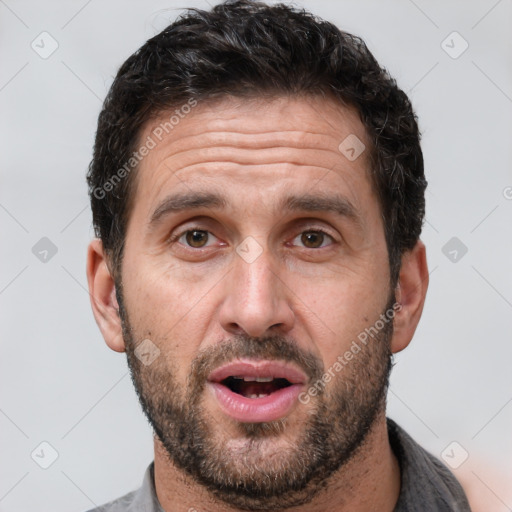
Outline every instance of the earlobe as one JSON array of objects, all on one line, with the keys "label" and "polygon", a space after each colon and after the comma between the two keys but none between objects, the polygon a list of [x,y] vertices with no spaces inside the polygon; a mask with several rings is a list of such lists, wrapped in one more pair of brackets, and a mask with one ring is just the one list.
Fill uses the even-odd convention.
[{"label": "earlobe", "polygon": [[90,242],[88,249],[87,262],[87,277],[93,313],[97,323],[108,346],[113,350],[119,352],[125,352],[125,347],[122,332],[122,328],[119,313],[119,308],[116,295],[115,283],[108,266],[106,257],[101,240],[95,239]]},{"label": "earlobe", "polygon": [[399,279],[396,290],[396,300],[400,305],[394,318],[394,330],[391,345],[391,349],[393,353],[399,352],[408,346],[413,336],[422,314],[424,304],[428,285],[429,277],[426,259],[426,251],[425,246],[419,239],[413,249],[404,253],[402,257],[401,267]]}]

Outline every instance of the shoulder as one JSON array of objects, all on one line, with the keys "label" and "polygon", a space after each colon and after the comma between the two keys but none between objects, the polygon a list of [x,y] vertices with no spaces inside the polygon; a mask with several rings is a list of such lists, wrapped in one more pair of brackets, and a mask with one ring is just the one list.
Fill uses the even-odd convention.
[{"label": "shoulder", "polygon": [[133,491],[121,497],[113,500],[96,508],[92,509],[86,512],[125,512],[133,510],[133,506],[136,496],[139,491]]},{"label": "shoulder", "polygon": [[163,512],[158,500],[155,489],[154,480],[154,463],[152,462],[147,468],[140,488],[134,491],[128,493],[121,497],[111,501],[96,508],[90,510],[87,512]]},{"label": "shoulder", "polygon": [[470,508],[465,494],[461,486],[449,469],[435,457],[423,448],[397,424],[392,419],[387,419],[390,444],[401,467],[401,490],[395,512],[400,512],[408,510],[427,510],[449,512],[470,512]]}]

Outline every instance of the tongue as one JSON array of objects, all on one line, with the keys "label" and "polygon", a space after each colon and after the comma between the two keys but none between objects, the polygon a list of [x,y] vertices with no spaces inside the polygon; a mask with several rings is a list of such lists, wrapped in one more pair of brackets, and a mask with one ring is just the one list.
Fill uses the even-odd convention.
[{"label": "tongue", "polygon": [[240,384],[240,388],[239,393],[245,396],[263,394],[270,394],[279,388],[272,382],[245,382],[245,381]]}]

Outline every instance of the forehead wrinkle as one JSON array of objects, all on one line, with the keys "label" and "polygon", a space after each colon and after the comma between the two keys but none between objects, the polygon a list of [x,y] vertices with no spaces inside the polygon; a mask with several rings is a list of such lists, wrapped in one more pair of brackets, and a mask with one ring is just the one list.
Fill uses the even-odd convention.
[{"label": "forehead wrinkle", "polygon": [[[341,162],[343,157],[340,153],[329,150],[290,148],[279,147],[262,150],[249,150],[238,148],[213,148],[197,151],[190,150],[172,156],[167,154],[154,168],[154,172],[158,173],[164,170],[171,173],[179,173],[178,177],[188,173],[194,166],[203,166],[205,172],[212,168],[221,169],[223,164],[229,164],[243,168],[257,166],[289,166],[318,167],[327,170],[336,168]],[[349,172],[356,166],[347,161],[346,168]]]},{"label": "forehead wrinkle", "polygon": [[[240,137],[240,132],[210,132],[206,135],[189,135],[170,141],[166,149],[164,159],[186,157],[192,154],[200,154],[226,151],[266,151],[277,150],[326,152],[342,156],[338,150],[339,141],[333,137],[325,134],[315,134],[311,136],[296,136],[291,139],[286,136],[280,138],[281,131],[262,134],[245,134]],[[302,133],[295,130],[294,133]]]},{"label": "forehead wrinkle", "polygon": [[[254,191],[260,190],[260,183],[258,179],[267,180],[270,174],[264,172],[270,167],[265,164],[254,164],[246,165],[236,161],[225,160],[212,162],[200,162],[173,169],[165,162],[159,166],[166,169],[168,173],[156,172],[150,188],[152,198],[149,202],[154,205],[161,191],[169,186],[165,184],[174,178],[179,181],[169,189],[183,186],[190,191],[208,191],[215,192],[216,186],[216,178],[233,180],[233,184],[248,184],[253,186]],[[292,163],[288,161],[272,163],[279,168],[279,173],[272,183],[277,186],[279,181],[288,181],[300,175],[296,170],[305,168],[309,171],[316,171],[315,183],[321,182],[334,169],[322,166],[307,164],[302,162]],[[154,212],[154,206],[150,209]],[[258,172],[261,167],[262,173]],[[191,185],[195,185],[192,190]],[[283,183],[284,186],[290,186]]]},{"label": "forehead wrinkle", "polygon": [[[282,165],[284,147],[292,155],[287,163],[304,166],[305,161],[313,166],[321,159],[326,168],[333,168],[339,173],[340,165],[348,170],[367,165],[367,153],[355,163],[343,161],[343,156],[338,148],[339,144],[349,133],[354,132],[362,138],[366,139],[365,129],[357,115],[350,107],[325,98],[301,98],[277,97],[275,101],[239,102],[224,98],[211,104],[207,102],[197,107],[192,114],[181,121],[180,125],[163,139],[142,166],[157,171],[164,161],[175,170],[200,163],[199,155],[201,149],[210,148],[216,152],[235,150],[241,151],[245,148],[281,151],[279,159],[274,162]],[[271,121],[284,129],[279,130],[271,130],[259,127],[262,114],[267,121],[267,126],[272,127]],[[162,117],[155,118],[152,124],[146,126],[146,135],[151,134],[151,130],[167,117],[164,111]],[[215,155],[218,161],[238,163],[234,158]],[[258,165],[258,161],[243,159],[246,165]],[[192,147],[198,155],[193,157],[186,151]],[[318,152],[308,156],[308,150]],[[317,115],[322,109],[326,115]],[[258,111],[253,112],[255,105]],[[303,111],[304,104],[308,108]],[[176,161],[170,162],[171,157]],[[164,148],[158,148],[161,144]]]},{"label": "forehead wrinkle", "polygon": [[[180,143],[185,145],[190,141],[195,142],[205,140],[213,145],[219,142],[233,142],[234,139],[238,139],[242,142],[247,142],[247,147],[258,147],[261,143],[266,147],[270,147],[283,145],[287,145],[296,141],[301,147],[306,140],[319,141],[311,146],[316,147],[320,141],[324,141],[331,138],[335,144],[338,139],[327,132],[318,132],[307,130],[290,129],[270,130],[257,130],[231,129],[206,130],[202,129],[200,130],[194,130],[190,133],[186,133],[171,140],[170,145]],[[265,146],[267,140],[272,144]]]},{"label": "forehead wrinkle", "polygon": [[[162,184],[167,181],[166,175],[177,174],[176,178],[194,172],[194,180],[202,172],[205,178],[209,178],[215,169],[232,173],[261,166],[270,165],[290,173],[296,168],[318,169],[322,172],[331,170],[352,181],[351,176],[357,179],[361,167],[366,167],[367,154],[353,163],[345,160],[338,148],[339,143],[349,133],[354,131],[361,137],[366,139],[364,126],[350,110],[323,100],[320,105],[327,112],[325,116],[318,116],[319,108],[310,113],[288,108],[266,111],[267,126],[273,122],[284,129],[279,130],[259,128],[262,108],[258,108],[255,118],[246,108],[232,109],[227,102],[220,118],[218,110],[204,111],[196,110],[162,140],[141,167],[146,168],[152,175],[150,188],[155,190],[155,179]],[[244,179],[254,179],[254,175],[239,173],[235,176]],[[151,134],[152,125],[147,125],[146,134]],[[160,172],[163,166],[168,172]],[[309,107],[314,107],[313,103],[308,102]],[[287,106],[295,103],[286,101]]]},{"label": "forehead wrinkle", "polygon": [[[279,95],[271,99],[254,97],[241,99],[225,97],[211,101],[205,100],[190,115],[183,119],[176,129],[167,134],[172,138],[171,145],[191,138],[193,142],[203,136],[213,134],[222,137],[242,137],[249,136],[249,140],[253,142],[259,138],[264,139],[270,137],[274,143],[280,139],[279,135],[286,137],[291,133],[300,134],[298,144],[304,146],[304,138],[316,137],[320,142],[329,137],[336,149],[343,138],[353,131],[362,138],[366,138],[366,131],[355,108],[340,102],[339,99],[313,95],[300,96],[283,96]],[[169,112],[164,111],[150,123],[146,124],[146,135],[152,133],[153,129],[167,120]],[[261,122],[265,122],[267,127],[280,126],[279,130],[260,128]],[[316,140],[311,146],[316,148]],[[199,118],[202,123],[196,123]]]},{"label": "forehead wrinkle", "polygon": [[[168,171],[167,176],[163,173],[157,171],[155,178],[161,184],[157,187],[154,181],[151,188],[155,191],[161,190],[167,181],[175,176],[179,181],[176,185],[184,185],[190,190],[189,183],[196,183],[207,180],[201,188],[215,186],[216,178],[232,179],[234,183],[253,185],[254,191],[260,190],[260,179],[266,181],[269,177],[268,170],[269,164],[263,163],[256,164],[252,163],[246,164],[236,160],[232,160],[226,159],[213,161],[201,159],[193,163],[187,163],[183,166],[170,165],[166,160],[159,167],[163,167]],[[313,180],[315,184],[321,182],[332,172],[342,178],[342,190],[348,186],[348,193],[352,197],[352,180],[357,177],[357,173],[351,172],[352,163],[348,162],[340,170],[340,159],[336,165],[330,167],[318,164],[306,163],[302,161],[293,162],[287,161],[272,161],[270,165],[276,168],[276,178],[273,182],[295,178],[300,179],[301,172],[295,173],[297,169],[305,168],[309,171],[316,171],[317,177]],[[357,197],[353,197],[356,201],[352,204],[358,204]],[[257,171],[261,168],[262,172]]]},{"label": "forehead wrinkle", "polygon": [[[200,162],[177,169],[172,172],[180,182],[176,185],[183,185],[189,188],[189,184],[200,183],[207,187],[215,186],[216,182],[227,179],[234,185],[240,185],[249,186],[251,190],[258,191],[270,181],[273,186],[281,184],[288,187],[296,182],[301,183],[308,172],[313,172],[314,176],[308,176],[312,184],[310,189],[316,187],[333,169],[319,165],[312,165],[308,163],[283,161],[272,163],[276,167],[276,171],[269,173],[269,164],[242,164],[237,161],[224,160],[226,161]],[[352,192],[352,186],[346,180],[339,185],[345,190],[348,184],[348,190]]]}]

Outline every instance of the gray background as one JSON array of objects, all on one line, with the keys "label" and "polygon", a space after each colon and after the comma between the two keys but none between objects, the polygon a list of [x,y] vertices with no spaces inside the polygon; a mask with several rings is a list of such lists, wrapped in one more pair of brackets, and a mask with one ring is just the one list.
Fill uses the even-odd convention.
[{"label": "gray background", "polygon": [[[152,434],[139,408],[123,356],[107,349],[91,314],[85,275],[86,246],[93,234],[84,177],[90,157],[96,121],[102,101],[119,65],[148,38],[157,33],[186,6],[208,7],[207,1],[46,1],[0,0],[0,120],[2,186],[0,190],[1,254],[0,287],[1,326],[0,411],[0,510],[21,512],[30,510],[81,511],[138,487],[147,464],[152,460]],[[510,267],[512,252],[512,47],[510,36],[512,5],[511,0],[451,1],[308,1],[298,3],[364,38],[379,61],[387,67],[410,96],[419,115],[428,180],[427,218],[422,237],[427,246],[431,280],[423,317],[411,346],[397,357],[389,397],[389,414],[438,457],[453,440],[459,442],[447,450],[452,465],[470,456],[455,472],[488,501],[487,511],[512,510],[512,496],[504,483],[512,477],[512,374],[511,370],[512,278]],[[46,469],[39,467],[53,461],[45,440],[58,452],[58,459]],[[37,53],[49,52],[54,40],[59,46],[46,60]],[[49,238],[59,251],[44,253],[48,243],[43,237]],[[466,40],[470,47],[460,56]],[[469,250],[462,256],[461,243]]]}]

